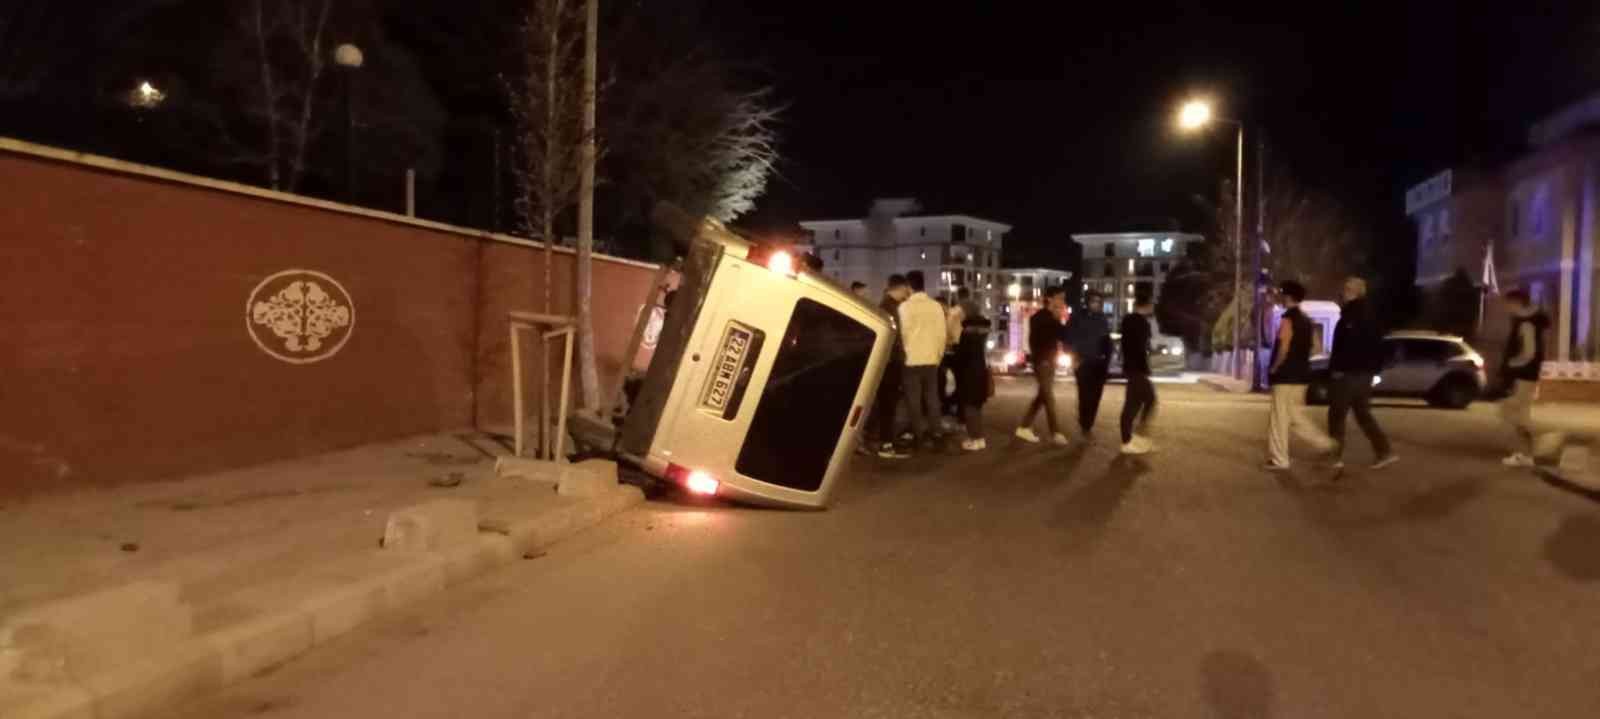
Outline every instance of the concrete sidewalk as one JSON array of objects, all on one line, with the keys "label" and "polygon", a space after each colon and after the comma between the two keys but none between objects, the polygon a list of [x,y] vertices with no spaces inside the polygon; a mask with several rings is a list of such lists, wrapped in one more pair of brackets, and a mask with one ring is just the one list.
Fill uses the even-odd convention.
[{"label": "concrete sidewalk", "polygon": [[1249,380],[1237,379],[1228,375],[1215,373],[1186,373],[1195,378],[1196,382],[1220,391],[1234,393],[1249,393],[1251,389]]},{"label": "concrete sidewalk", "polygon": [[589,497],[561,496],[550,482],[498,477],[494,468],[504,449],[478,435],[425,437],[178,481],[89,491],[0,506],[0,717],[143,717],[184,696],[210,691],[281,663],[372,618],[503,563],[515,561],[641,501],[639,491],[603,480]]}]

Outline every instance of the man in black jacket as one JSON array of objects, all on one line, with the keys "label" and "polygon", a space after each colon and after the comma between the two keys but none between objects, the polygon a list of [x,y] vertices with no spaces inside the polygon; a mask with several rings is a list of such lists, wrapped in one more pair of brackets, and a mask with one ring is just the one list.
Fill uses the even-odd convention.
[{"label": "man in black jacket", "polygon": [[1345,281],[1343,291],[1344,303],[1335,332],[1329,366],[1331,377],[1328,422],[1329,433],[1338,444],[1331,459],[1334,469],[1342,468],[1347,415],[1353,411],[1358,424],[1372,446],[1376,457],[1371,469],[1382,469],[1398,461],[1385,434],[1372,415],[1370,401],[1374,378],[1382,371],[1384,362],[1382,332],[1367,298],[1367,284],[1363,278],[1351,277]]},{"label": "man in black jacket", "polygon": [[1085,442],[1092,441],[1092,432],[1109,372],[1109,366],[1113,351],[1109,321],[1101,311],[1103,300],[1099,293],[1090,290],[1085,296],[1084,306],[1081,311],[1073,312],[1065,329],[1068,347],[1074,358],[1074,371],[1077,383],[1080,428]]},{"label": "man in black jacket", "polygon": [[1045,414],[1051,442],[1059,447],[1070,443],[1059,427],[1054,400],[1054,385],[1058,363],[1058,355],[1063,337],[1063,326],[1059,317],[1065,310],[1063,289],[1058,286],[1047,288],[1044,293],[1045,306],[1036,311],[1029,319],[1029,344],[1032,367],[1037,385],[1036,395],[1014,433],[1017,438],[1030,443],[1039,443],[1041,439],[1032,428],[1041,410]]},{"label": "man in black jacket", "polygon": [[[883,459],[904,459],[911,455],[895,445],[896,412],[901,402],[905,355],[902,343],[897,336],[892,346],[892,354],[880,383],[869,423],[869,434],[874,443],[870,449]],[[898,306],[912,293],[907,278],[897,273],[889,277],[880,307],[891,319],[898,331]]]},{"label": "man in black jacket", "polygon": [[1142,455],[1154,451],[1154,447],[1143,431],[1136,435],[1135,430],[1145,430],[1153,418],[1156,407],[1156,395],[1152,381],[1149,360],[1149,347],[1153,332],[1149,318],[1154,312],[1154,302],[1149,296],[1139,296],[1135,301],[1133,311],[1124,318],[1120,326],[1124,374],[1126,381],[1126,395],[1121,420],[1122,453],[1126,455]]}]

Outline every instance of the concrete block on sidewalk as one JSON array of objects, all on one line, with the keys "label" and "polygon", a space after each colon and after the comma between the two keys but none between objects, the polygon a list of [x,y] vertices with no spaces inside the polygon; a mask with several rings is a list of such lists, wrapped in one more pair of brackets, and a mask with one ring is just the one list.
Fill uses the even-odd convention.
[{"label": "concrete block on sidewalk", "polygon": [[575,497],[597,497],[614,491],[618,485],[619,478],[617,465],[614,461],[599,459],[593,459],[563,467],[557,490],[559,495]]},{"label": "concrete block on sidewalk", "polygon": [[495,471],[497,477],[549,483],[553,485],[560,484],[563,468],[570,466],[564,462],[528,459],[517,457],[501,457],[496,460]]},{"label": "concrete block on sidewalk", "polygon": [[397,510],[389,515],[385,530],[383,546],[386,551],[417,552],[439,551],[474,542],[478,534],[477,506],[472,500],[439,499]]},{"label": "concrete block on sidewalk", "polygon": [[222,681],[227,684],[243,680],[290,660],[310,649],[314,638],[310,616],[298,610],[261,617],[207,636],[206,640],[216,649],[221,658]]},{"label": "concrete block on sidewalk", "polygon": [[71,677],[87,676],[142,660],[148,653],[173,646],[188,639],[193,631],[193,611],[179,597],[179,587],[173,582],[139,581],[76,597],[51,602],[17,614],[0,625],[0,655],[10,667],[10,679],[22,682],[62,682]]}]

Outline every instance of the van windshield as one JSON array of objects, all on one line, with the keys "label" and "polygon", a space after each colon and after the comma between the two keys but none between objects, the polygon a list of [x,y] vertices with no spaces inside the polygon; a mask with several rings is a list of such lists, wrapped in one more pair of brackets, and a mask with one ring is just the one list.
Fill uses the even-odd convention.
[{"label": "van windshield", "polygon": [[819,488],[843,432],[876,341],[874,330],[834,309],[808,298],[797,302],[738,459],[735,470],[753,479],[798,490],[813,491]]}]

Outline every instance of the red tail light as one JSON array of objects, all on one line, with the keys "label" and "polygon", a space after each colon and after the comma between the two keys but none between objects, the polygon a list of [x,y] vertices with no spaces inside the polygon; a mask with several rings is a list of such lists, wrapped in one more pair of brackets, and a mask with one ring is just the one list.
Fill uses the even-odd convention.
[{"label": "red tail light", "polygon": [[702,470],[693,470],[674,464],[669,464],[666,473],[666,478],[670,481],[681,485],[694,494],[709,496],[713,496],[717,494],[721,484],[708,473]]},{"label": "red tail light", "polygon": [[688,490],[692,493],[701,495],[712,496],[716,495],[721,484],[705,472],[696,470],[690,473],[685,483]]}]

